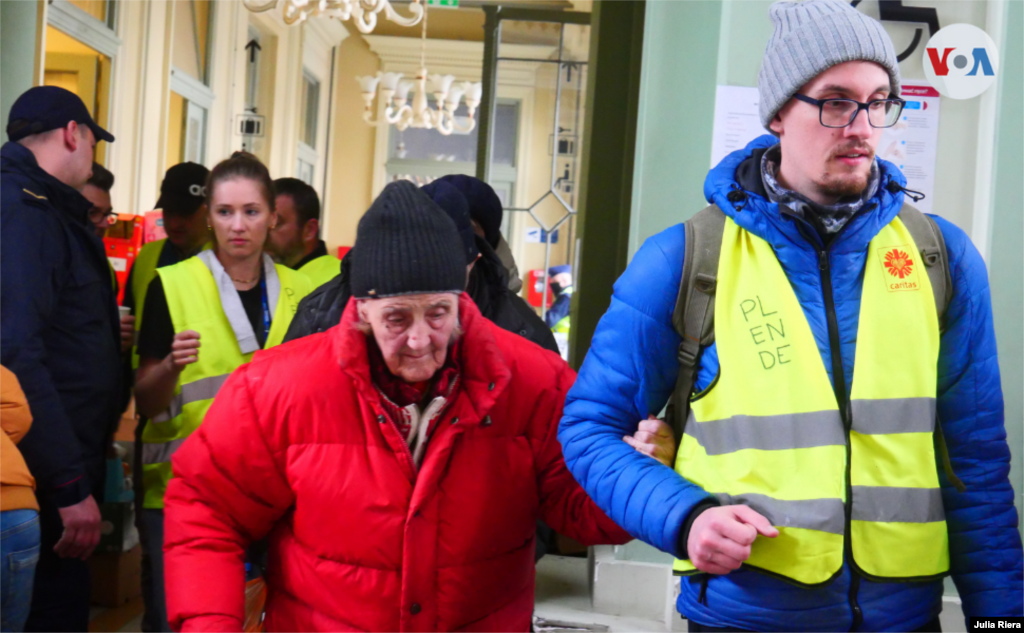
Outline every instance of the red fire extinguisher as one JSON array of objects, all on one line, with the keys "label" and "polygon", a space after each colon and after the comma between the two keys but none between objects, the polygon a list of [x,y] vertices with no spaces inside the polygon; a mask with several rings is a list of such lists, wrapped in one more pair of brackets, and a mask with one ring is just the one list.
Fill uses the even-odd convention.
[{"label": "red fire extinguisher", "polygon": [[542,297],[546,297],[547,305],[545,306],[549,309],[553,302],[553,296],[550,288],[547,283],[547,278],[546,271],[539,269],[535,269],[528,272],[527,285],[527,302],[532,306],[540,308],[541,306]]}]

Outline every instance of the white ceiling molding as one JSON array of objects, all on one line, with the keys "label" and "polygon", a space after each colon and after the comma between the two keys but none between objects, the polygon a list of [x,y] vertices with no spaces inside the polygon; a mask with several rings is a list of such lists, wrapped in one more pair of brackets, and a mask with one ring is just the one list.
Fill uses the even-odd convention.
[{"label": "white ceiling molding", "polygon": [[[427,66],[429,74],[453,74],[460,80],[481,81],[482,73],[483,43],[457,40],[427,39]],[[380,57],[383,72],[400,72],[409,77],[415,77],[420,67],[420,38],[374,35],[363,35],[371,50]],[[510,86],[534,87],[536,83],[536,72],[543,60],[554,54],[557,47],[546,46],[505,44],[501,46],[502,56],[520,58],[537,59],[537,62],[504,63],[499,72],[499,85]]]},{"label": "white ceiling molding", "polygon": [[314,38],[318,44],[329,48],[340,44],[349,37],[349,33],[341,21],[333,19],[315,19],[304,21],[302,28],[305,30],[304,35],[308,38]]}]

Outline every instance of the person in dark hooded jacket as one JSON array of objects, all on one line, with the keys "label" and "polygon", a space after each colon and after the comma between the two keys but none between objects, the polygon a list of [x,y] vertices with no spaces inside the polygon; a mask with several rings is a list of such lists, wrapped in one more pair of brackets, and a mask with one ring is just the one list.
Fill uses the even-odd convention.
[{"label": "person in dark hooded jacket", "polygon": [[[455,221],[467,251],[468,276],[466,290],[484,317],[490,320],[503,329],[518,334],[548,350],[558,353],[558,346],[551,332],[540,318],[524,300],[509,289],[509,278],[505,267],[486,238],[482,238],[474,233],[470,217],[468,202],[458,188],[444,181],[435,181],[422,189]],[[340,275],[317,289],[300,302],[298,311],[285,338],[285,342],[328,329],[338,323],[351,295],[349,284],[351,260],[350,253],[342,259]]]}]

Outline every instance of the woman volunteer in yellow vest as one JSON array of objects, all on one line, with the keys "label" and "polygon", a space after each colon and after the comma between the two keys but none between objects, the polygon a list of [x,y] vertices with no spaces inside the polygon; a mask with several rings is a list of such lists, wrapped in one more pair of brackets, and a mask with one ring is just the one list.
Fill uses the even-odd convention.
[{"label": "woman volunteer in yellow vest", "polygon": [[264,244],[277,219],[274,209],[273,185],[266,167],[250,154],[239,152],[213,168],[207,187],[209,220],[215,237],[214,248],[174,265],[161,268],[146,294],[145,316],[138,347],[140,362],[135,392],[139,413],[151,419],[143,434],[144,508],[162,509],[164,492],[171,475],[171,457],[202,421],[217,392],[232,371],[252,358],[253,352],[280,344],[301,299],[312,289],[306,276],[274,263],[263,251]]},{"label": "woman volunteer in yellow vest", "polygon": [[172,475],[171,459],[175,452],[199,426],[221,386],[234,370],[251,359],[254,352],[281,343],[300,301],[312,288],[304,274],[276,264],[263,251],[269,232],[277,222],[273,184],[266,167],[250,154],[238,152],[212,169],[206,187],[208,220],[214,237],[213,247],[179,263],[159,268],[145,295],[144,314],[137,347],[139,362],[135,391],[137,411],[149,419],[142,433],[143,509],[141,519],[142,547],[150,562],[152,585],[145,586],[146,621],[169,632],[163,588],[163,510],[165,489]]}]

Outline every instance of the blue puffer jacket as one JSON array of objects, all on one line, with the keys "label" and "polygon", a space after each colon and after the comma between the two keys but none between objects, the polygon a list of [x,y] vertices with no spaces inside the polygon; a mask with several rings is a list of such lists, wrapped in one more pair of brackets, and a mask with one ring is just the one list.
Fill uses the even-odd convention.
[{"label": "blue puffer jacket", "polygon": [[[681,527],[692,508],[708,499],[707,492],[622,442],[648,414],[659,414],[670,396],[678,373],[676,354],[680,341],[671,321],[681,275],[685,233],[679,224],[647,240],[616,285],[610,308],[601,320],[577,380],[568,397],[559,435],[569,469],[600,507],[637,538],[676,556]],[[1009,475],[1010,457],[1003,421],[1003,406],[986,268],[979,254],[962,230],[936,217],[945,238],[954,290],[944,323],[938,372],[938,412],[955,473],[967,487],[959,494],[938,466],[950,537],[952,573],[962,599],[965,616],[1024,615],[1021,544]],[[681,614],[703,625],[757,630],[848,631],[853,623],[853,599],[863,611],[862,631],[912,630],[925,624],[941,611],[942,583],[875,583],[852,577],[848,565],[834,582],[821,588],[804,589],[747,569],[709,578],[705,603],[699,602],[700,578],[684,578],[677,606]],[[805,313],[831,378],[832,363],[817,249],[803,234],[816,235],[763,196],[749,191],[745,201],[734,205],[725,196],[737,186],[737,169],[754,152],[778,141],[765,135],[724,159],[706,178],[705,194],[739,225],[771,243]],[[868,243],[899,211],[903,203],[904,177],[892,164],[879,160],[882,177],[875,207],[856,216],[830,246],[829,256],[846,386],[852,385],[862,282]],[[702,356],[697,386],[705,386],[716,373],[717,359],[713,345]]]}]

